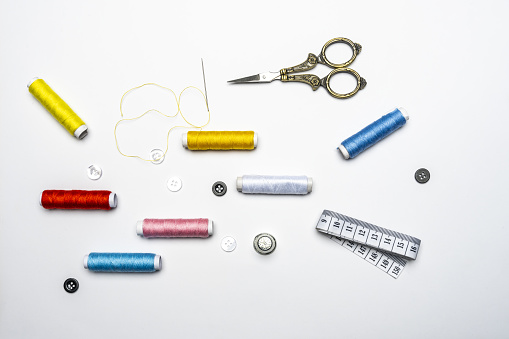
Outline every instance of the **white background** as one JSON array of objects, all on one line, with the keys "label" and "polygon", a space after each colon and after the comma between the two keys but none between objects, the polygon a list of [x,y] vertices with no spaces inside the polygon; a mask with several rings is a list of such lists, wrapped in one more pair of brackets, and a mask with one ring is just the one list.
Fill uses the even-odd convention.
[{"label": "white background", "polygon": [[[0,148],[2,156],[0,206],[0,338],[196,337],[225,338],[358,338],[503,337],[509,332],[507,253],[508,123],[508,4],[502,1],[430,1],[426,2],[384,1],[230,1],[0,1]],[[179,92],[190,84],[202,88],[200,57],[204,59],[211,115],[208,130],[255,130],[259,135],[259,148],[250,152],[190,152],[180,145],[181,129],[172,131],[167,159],[159,166],[119,155],[112,130],[120,117],[119,104],[122,93],[135,86],[153,81]],[[350,100],[333,99],[322,87],[314,93],[308,85],[276,82],[256,85],[228,85],[227,80],[299,64],[310,52],[318,54],[326,40],[341,36],[360,43],[364,49],[351,66],[367,80],[367,87]],[[396,281],[317,232],[314,227],[324,208],[420,238],[423,243],[416,261],[409,263]],[[411,118],[403,128],[353,160],[345,161],[336,149],[340,142],[398,105],[406,108]],[[38,205],[39,193],[45,189],[107,189],[118,193],[119,207],[111,211],[47,211]],[[99,274],[83,269],[82,256],[91,252],[153,252],[163,256],[163,271],[151,274]],[[142,239],[135,234],[135,221],[145,218],[211,217],[217,225],[213,237],[206,239]],[[235,177],[245,174],[304,174],[314,178],[313,192],[306,196],[248,196],[235,191]],[[82,142],[70,136],[30,94],[25,85],[34,76],[42,77],[87,123],[90,133]],[[165,132],[179,120],[152,116],[118,127],[122,150],[143,156],[166,145]],[[132,118],[151,108],[166,109],[168,95],[148,93],[125,114]],[[262,256],[253,251],[252,240],[260,232],[270,232],[277,240],[277,249],[271,256]],[[198,92],[189,94],[183,102],[192,121],[207,121]],[[430,170],[432,179],[424,186],[414,181],[414,172],[422,166]],[[67,277],[77,277],[81,286],[75,294],[67,294],[61,286]],[[85,175],[89,164],[98,164],[104,171],[102,179],[93,182]],[[239,242],[233,253],[222,252],[219,242],[229,234]],[[178,175],[184,183],[181,192],[173,193],[166,188],[167,178]],[[220,199],[212,194],[211,185],[219,179],[228,185],[228,193]],[[347,48],[333,47],[330,54],[348,59]],[[324,76],[331,70],[321,64],[310,73]]]}]

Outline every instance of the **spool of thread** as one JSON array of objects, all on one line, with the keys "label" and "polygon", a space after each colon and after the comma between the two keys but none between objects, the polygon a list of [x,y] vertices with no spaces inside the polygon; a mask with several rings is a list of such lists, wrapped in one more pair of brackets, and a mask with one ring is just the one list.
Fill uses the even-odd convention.
[{"label": "spool of thread", "polygon": [[83,121],[51,88],[43,79],[34,78],[27,86],[30,92],[52,115],[69,133],[79,139],[83,139],[88,133],[88,129]]},{"label": "spool of thread", "polygon": [[150,253],[97,253],[93,252],[84,256],[84,268],[96,272],[150,272],[159,271],[162,267],[161,257],[162,256]]},{"label": "spool of thread", "polygon": [[117,207],[117,198],[116,194],[105,190],[92,191],[78,190],[44,190],[40,196],[40,205],[46,209],[64,209],[71,210],[69,209],[92,210],[108,210]]},{"label": "spool of thread", "polygon": [[278,176],[256,175],[246,175],[237,178],[237,190],[240,192],[250,194],[264,194],[287,195],[303,195],[311,192],[313,183],[312,178],[305,176]]},{"label": "spool of thread", "polygon": [[372,146],[404,125],[409,118],[407,112],[402,108],[396,108],[395,110],[383,116],[363,129],[359,132],[344,140],[338,148],[346,160],[347,159],[355,157],[368,148]]},{"label": "spool of thread", "polygon": [[252,131],[190,131],[183,134],[182,141],[183,147],[192,150],[252,150],[257,147],[258,139],[257,134]]},{"label": "spool of thread", "polygon": [[137,222],[136,230],[138,235],[148,238],[207,238],[213,234],[213,221],[209,219],[146,219]]}]

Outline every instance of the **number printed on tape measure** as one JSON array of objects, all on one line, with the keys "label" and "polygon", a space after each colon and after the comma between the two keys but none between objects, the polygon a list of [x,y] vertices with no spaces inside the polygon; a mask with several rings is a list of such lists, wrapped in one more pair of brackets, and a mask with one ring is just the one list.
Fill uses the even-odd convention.
[{"label": "number printed on tape measure", "polygon": [[334,212],[328,210],[324,210],[316,226],[317,230],[328,235],[331,239],[337,243],[394,278],[398,278],[401,274],[406,264],[406,259],[416,259],[421,241],[417,238],[390,230],[371,224]]},{"label": "number printed on tape measure", "polygon": [[377,267],[389,275],[394,278],[398,278],[401,273],[405,267],[406,261],[400,258],[394,257],[389,254],[385,254],[376,250],[372,248],[349,241],[333,236],[328,237],[335,242],[351,251],[366,261]]},{"label": "number printed on tape measure", "polygon": [[[316,227],[318,231],[347,240],[356,244],[364,245],[388,253],[414,260],[417,256],[421,241],[416,238],[371,224],[334,212],[328,210],[324,210]],[[353,251],[357,248],[350,244],[347,247]]]}]

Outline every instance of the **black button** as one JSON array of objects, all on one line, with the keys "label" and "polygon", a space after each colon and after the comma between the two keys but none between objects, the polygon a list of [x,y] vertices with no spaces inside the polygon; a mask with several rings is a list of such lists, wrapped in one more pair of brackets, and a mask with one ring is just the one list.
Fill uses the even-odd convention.
[{"label": "black button", "polygon": [[416,181],[422,184],[423,184],[429,181],[430,177],[430,173],[427,169],[423,168],[419,169],[415,172],[415,177]]},{"label": "black button", "polygon": [[70,278],[66,279],[63,285],[64,288],[66,292],[71,293],[73,293],[77,291],[79,287],[79,283],[77,279],[73,278]]},{"label": "black button", "polygon": [[225,183],[221,181],[218,181],[214,183],[212,187],[212,192],[217,196],[223,196],[227,191],[227,187]]}]

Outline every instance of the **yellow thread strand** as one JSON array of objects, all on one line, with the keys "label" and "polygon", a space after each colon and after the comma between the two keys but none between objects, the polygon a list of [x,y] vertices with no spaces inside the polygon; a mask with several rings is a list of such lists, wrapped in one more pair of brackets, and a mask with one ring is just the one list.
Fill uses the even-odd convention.
[{"label": "yellow thread strand", "polygon": [[250,150],[254,149],[254,131],[191,131],[187,133],[187,142],[189,150]]},{"label": "yellow thread strand", "polygon": [[[145,86],[150,85],[156,86],[167,90],[171,92],[176,100],[177,106],[177,112],[173,115],[167,115],[155,109],[151,109],[145,112],[139,116],[134,118],[127,118],[119,120],[116,124],[114,130],[114,134],[116,146],[119,153],[125,157],[136,158],[149,162],[157,161],[165,156],[168,150],[169,146],[169,136],[171,131],[176,128],[196,128],[201,129],[210,123],[210,112],[205,95],[200,89],[194,86],[189,86],[183,89],[180,93],[177,100],[175,92],[168,88],[154,83],[147,83],[142,85],[135,87],[129,90],[122,95],[120,103],[120,112],[122,117],[124,116],[122,108],[123,102],[126,95],[135,90]],[[155,159],[145,159],[139,156],[135,155],[131,155],[125,154],[120,150],[116,134],[117,128],[120,123],[124,121],[129,121],[136,120],[141,118],[149,112],[155,112],[163,116],[170,118],[176,117],[179,113],[184,120],[190,126],[174,126],[168,130],[166,139],[166,148],[161,158]],[[208,119],[206,123],[202,125],[197,125],[192,123],[187,120],[182,111],[180,107],[180,103],[181,97],[184,92],[191,88],[198,90],[202,95],[205,101],[206,106],[208,114]]]},{"label": "yellow thread strand", "polygon": [[81,126],[85,125],[82,119],[59,97],[43,79],[37,79],[29,86],[29,91],[52,115],[71,135]]}]

